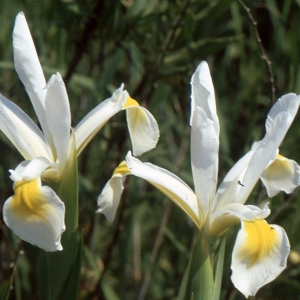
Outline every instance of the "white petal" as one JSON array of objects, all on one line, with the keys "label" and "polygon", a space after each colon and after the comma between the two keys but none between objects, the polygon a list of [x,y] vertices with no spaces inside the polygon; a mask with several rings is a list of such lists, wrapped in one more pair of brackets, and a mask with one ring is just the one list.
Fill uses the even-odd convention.
[{"label": "white petal", "polygon": [[[247,169],[250,161],[253,156],[254,152],[259,144],[255,143],[250,151],[243,156],[230,170],[226,175],[219,187],[216,194],[213,204],[213,211],[216,211],[226,205],[233,202],[239,202],[240,198],[238,196],[242,189],[246,187],[242,180]],[[235,196],[237,198],[232,198]]]},{"label": "white petal", "polygon": [[270,210],[267,203],[262,209],[252,205],[245,205],[237,203],[232,203],[228,204],[221,209],[211,214],[210,219],[210,226],[209,230],[211,235],[222,235],[230,226],[237,225],[242,220],[247,221],[251,221],[255,219],[263,219],[270,215]]},{"label": "white petal", "polygon": [[146,109],[140,106],[127,106],[126,109],[128,127],[131,139],[133,150],[133,155],[139,156],[155,147],[159,138],[159,132],[158,125],[155,119],[151,113]]},{"label": "white petal", "polygon": [[13,33],[13,43],[15,67],[20,79],[24,85],[29,96],[42,128],[47,140],[51,139],[49,133],[45,116],[44,104],[46,93],[46,82],[31,35],[23,12],[20,12],[16,18]]},{"label": "white petal", "polygon": [[47,251],[53,251],[62,250],[62,246],[60,242],[61,236],[65,229],[64,218],[65,209],[64,204],[55,193],[52,189],[46,186],[41,186],[40,178],[35,179],[27,182],[22,180],[14,183],[15,195],[9,198],[4,204],[3,211],[3,215],[6,225],[10,228],[22,239]]},{"label": "white petal", "polygon": [[232,255],[232,274],[231,278],[236,288],[244,294],[247,298],[255,295],[259,288],[274,280],[286,267],[286,262],[290,249],[289,241],[284,229],[276,225],[269,225],[265,220],[256,220],[251,222],[242,222],[241,228],[238,234]]},{"label": "white petal", "polygon": [[40,176],[44,170],[48,168],[51,164],[51,162],[45,158],[43,157],[38,157],[30,161],[24,161],[19,164],[16,168],[15,170],[10,170],[11,174],[12,174],[11,179],[14,181],[19,181],[22,180],[17,178],[21,178],[27,181],[30,181]]},{"label": "white petal", "polygon": [[63,169],[67,159],[68,149],[68,142],[70,137],[71,119],[69,101],[64,82],[63,81],[59,73],[55,74],[57,75],[52,75],[47,86],[47,91],[45,103],[46,113],[47,123],[48,121],[48,127],[51,133],[54,144],[56,150],[60,168]]},{"label": "white petal", "polygon": [[300,185],[300,168],[298,164],[293,160],[288,159],[280,155],[278,155],[276,159],[272,162],[262,174],[260,178],[265,186],[269,197],[272,197],[276,195],[281,191],[283,191],[288,194],[293,192],[296,187]]},{"label": "white petal", "polygon": [[207,118],[207,115],[201,107],[197,107],[194,112],[193,121],[191,132],[191,159],[194,182],[197,197],[201,208],[204,214],[206,215],[210,208],[211,202],[215,194],[217,181],[218,165],[218,159],[219,137],[216,132],[214,126],[213,121]]},{"label": "white petal", "polygon": [[42,156],[46,157],[50,160],[53,160],[51,150],[45,138],[40,130],[27,114],[16,105],[12,102],[0,94],[0,128],[7,137],[14,145],[25,159],[31,159],[38,156]]},{"label": "white petal", "polygon": [[97,203],[101,207],[96,211],[104,214],[109,222],[113,222],[120,201],[121,195],[124,189],[123,184],[126,176],[131,174],[127,167],[125,162],[122,162],[115,170],[113,175],[111,179],[107,182],[102,192],[98,198]]},{"label": "white petal", "polygon": [[102,102],[95,108],[85,116],[83,120],[76,126],[75,131],[76,147],[78,155],[79,155],[89,142],[106,123],[110,118],[122,109],[126,101],[128,94],[127,92],[123,90],[124,85],[122,84],[120,88],[113,92],[112,97]]},{"label": "white petal", "polygon": [[192,127],[191,130],[191,158],[195,189],[199,204],[205,215],[208,212],[211,201],[215,193],[217,183],[218,163],[219,137],[219,121],[216,111],[216,107],[214,89],[208,66],[206,62],[201,62],[192,77],[191,82],[192,93],[191,96],[191,116],[190,123]]},{"label": "white petal", "polygon": [[251,150],[237,163],[239,167],[235,166],[229,171],[217,192],[214,202],[214,210],[218,209],[227,204],[232,202],[241,203],[245,203],[248,197],[261,175],[268,165],[270,161],[274,160],[276,156],[279,147],[297,112],[300,101],[300,97],[293,94],[288,94],[281,97],[272,108],[268,115],[266,123],[266,135],[262,140],[254,144]]},{"label": "white petal", "polygon": [[195,110],[198,105],[206,112],[208,118],[213,121],[214,126],[217,133],[219,133],[219,122],[216,110],[215,96],[213,84],[210,73],[208,65],[205,61],[202,61],[197,68],[191,79],[192,94],[191,95],[191,112],[190,125],[192,125],[193,115]]},{"label": "white petal", "polygon": [[164,194],[176,204],[194,221],[196,225],[200,228],[203,221],[202,218],[200,221],[196,196],[189,186],[179,178],[177,176],[166,170],[149,163],[143,163],[134,157],[131,156],[130,150],[126,157],[126,163],[129,169],[132,174],[143,179],[147,181],[159,190]]}]

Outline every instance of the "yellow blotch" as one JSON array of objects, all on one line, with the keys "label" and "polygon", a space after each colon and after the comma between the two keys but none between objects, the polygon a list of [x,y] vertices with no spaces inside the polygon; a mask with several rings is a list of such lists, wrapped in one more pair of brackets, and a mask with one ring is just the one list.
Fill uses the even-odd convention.
[{"label": "yellow blotch", "polygon": [[255,220],[253,221],[243,221],[243,228],[246,234],[245,240],[238,254],[242,259],[245,262],[250,266],[251,266],[258,262],[265,257],[269,255],[276,244],[278,240],[278,237],[275,229],[271,226],[264,220]]},{"label": "yellow blotch", "polygon": [[115,168],[113,175],[114,175],[118,174],[122,176],[131,174],[131,173],[128,167],[127,166],[125,161],[124,161],[122,162],[121,162],[117,168]]},{"label": "yellow blotch", "polygon": [[123,107],[123,109],[126,109],[127,107],[138,106],[139,106],[139,103],[135,100],[133,99],[129,96],[128,96],[125,103]]},{"label": "yellow blotch", "polygon": [[27,220],[38,219],[46,221],[44,216],[51,210],[51,206],[45,200],[40,188],[38,178],[28,181],[22,180],[14,183],[14,189],[15,193],[12,198],[11,203],[11,207],[14,212],[22,218],[26,218]]},{"label": "yellow blotch", "polygon": [[293,166],[290,162],[289,160],[285,159],[285,157],[284,157],[279,154],[278,154],[277,158],[274,161],[266,170],[266,175],[264,176],[268,179],[269,178],[276,179],[280,179],[285,177],[289,177],[289,173],[293,173]]}]

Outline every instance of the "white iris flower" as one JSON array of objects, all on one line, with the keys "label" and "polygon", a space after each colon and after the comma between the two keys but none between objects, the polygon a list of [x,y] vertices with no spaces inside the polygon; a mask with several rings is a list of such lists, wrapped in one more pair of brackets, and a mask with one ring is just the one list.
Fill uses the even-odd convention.
[{"label": "white iris flower", "polygon": [[104,213],[109,221],[113,221],[123,188],[123,181],[126,176],[131,174],[144,179],[162,192],[186,212],[200,230],[204,230],[211,236],[220,236],[225,233],[230,226],[241,223],[241,227],[236,240],[232,255],[232,280],[235,286],[246,296],[255,295],[258,289],[276,278],[286,266],[286,260],[290,250],[289,240],[283,228],[276,225],[270,225],[264,220],[271,212],[266,204],[262,209],[252,205],[245,205],[246,200],[261,176],[270,197],[282,190],[290,194],[300,183],[299,176],[299,166],[294,162],[283,157],[278,154],[278,149],[297,112],[300,101],[300,97],[293,94],[286,94],[278,100],[269,112],[266,122],[266,133],[263,139],[253,144],[252,149],[233,166],[217,190],[219,138],[219,122],[216,110],[214,90],[207,62],[201,62],[191,80],[192,91],[191,98],[191,161],[195,192],[185,183],[175,175],[166,170],[149,163],[143,163],[129,153],[125,161],[120,164],[98,198],[99,212]]},{"label": "white iris flower", "polygon": [[113,93],[112,97],[102,102],[94,109],[71,131],[71,116],[68,98],[64,83],[59,73],[52,76],[47,84],[46,82],[26,20],[22,12],[17,15],[13,35],[13,43],[15,68],[29,96],[39,121],[42,131],[23,110],[0,94],[0,129],[16,147],[25,160],[18,165],[15,170],[10,170],[14,186],[15,194],[6,201],[3,208],[4,221],[20,238],[47,251],[62,250],[61,236],[65,229],[64,219],[65,205],[50,186],[43,186],[41,182],[58,182],[64,175],[64,168],[71,153],[71,144],[75,137],[77,156],[112,116],[121,110],[125,109],[127,114],[127,121],[133,147],[133,154],[139,155],[155,147],[159,136],[158,126],[153,116],[128,95],[127,91],[123,89],[123,85]]}]

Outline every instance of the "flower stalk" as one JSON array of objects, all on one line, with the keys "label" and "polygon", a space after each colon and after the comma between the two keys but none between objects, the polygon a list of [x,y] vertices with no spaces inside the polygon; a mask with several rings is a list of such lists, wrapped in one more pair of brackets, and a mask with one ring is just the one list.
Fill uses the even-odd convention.
[{"label": "flower stalk", "polygon": [[75,144],[75,140],[70,147],[71,154],[64,170],[62,178],[58,183],[54,183],[53,189],[58,192],[56,193],[64,203],[66,208],[65,218],[66,230],[62,236],[61,243],[64,251],[51,252],[47,252],[40,250],[39,264],[38,269],[40,290],[39,288],[40,299],[60,299],[63,297],[67,299],[76,299],[77,292],[81,268],[82,250],[81,240],[78,234],[78,182],[77,157]]}]

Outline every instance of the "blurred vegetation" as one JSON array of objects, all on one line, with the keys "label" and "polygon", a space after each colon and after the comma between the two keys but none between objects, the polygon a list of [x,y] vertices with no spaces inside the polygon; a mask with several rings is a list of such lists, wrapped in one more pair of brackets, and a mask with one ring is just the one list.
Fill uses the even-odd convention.
[{"label": "blurred vegetation", "polygon": [[[208,61],[214,83],[221,126],[220,167],[220,181],[234,163],[264,134],[264,122],[272,102],[270,78],[248,15],[240,3],[232,0],[151,0],[93,0],[13,0],[2,0],[0,15],[0,92],[27,112],[30,116],[35,117],[30,101],[14,69],[12,47],[12,31],[15,17],[20,10],[25,13],[47,80],[54,72],[60,72],[65,80],[70,100],[74,127],[94,107],[109,96],[123,82],[130,95],[150,110],[159,123],[161,137],[156,149],[142,156],[141,161],[150,161],[175,173],[192,186],[189,148],[190,78],[200,60]],[[176,299],[196,231],[183,212],[161,194],[137,178],[129,178],[116,219],[113,223],[108,223],[103,215],[95,214],[97,196],[119,162],[123,160],[130,146],[124,112],[114,116],[79,157],[80,183],[80,206],[79,223],[84,239],[84,259],[78,299]],[[289,92],[300,93],[300,1],[284,0],[249,1],[245,4],[251,9],[266,53],[272,64],[277,97]],[[300,240],[298,231],[300,226],[300,200],[296,193],[288,196],[281,194],[270,201],[259,183],[247,203],[261,204],[269,200],[272,213],[268,220],[284,227],[289,237],[293,253],[287,268],[279,278],[259,291],[255,299],[300,299]],[[0,296],[15,271],[14,285],[9,299],[37,299],[35,248],[17,238],[0,220]],[[12,193],[12,184],[7,171],[14,168],[22,158],[5,137],[1,134],[0,175],[0,207]],[[230,282],[230,255],[238,228],[229,230],[226,262],[222,290],[222,299],[245,299]],[[300,121],[298,116],[282,145],[281,154],[300,162]]]}]

